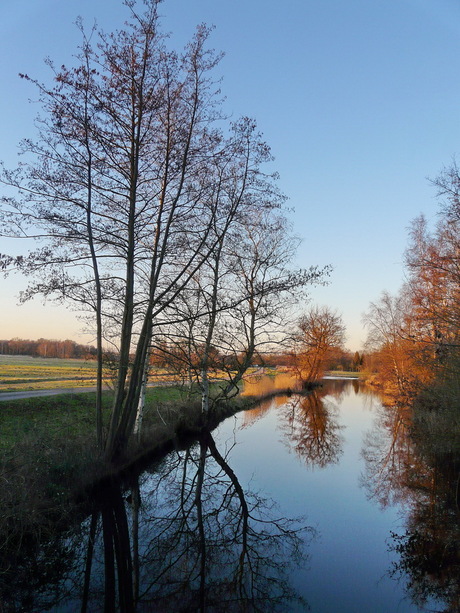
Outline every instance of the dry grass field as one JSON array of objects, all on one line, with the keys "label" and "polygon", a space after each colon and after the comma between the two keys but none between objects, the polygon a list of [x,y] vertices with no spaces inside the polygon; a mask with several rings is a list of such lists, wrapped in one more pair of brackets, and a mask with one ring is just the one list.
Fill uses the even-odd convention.
[{"label": "dry grass field", "polygon": [[[25,391],[68,388],[92,387],[96,386],[96,361],[77,359],[43,358],[36,358],[29,356],[13,356],[0,354],[0,393],[5,392]],[[150,384],[163,385],[178,383],[180,378],[162,368],[152,368],[150,375]],[[105,379],[109,386],[112,375],[107,369]]]},{"label": "dry grass field", "polygon": [[94,386],[96,381],[96,362],[73,359],[43,358],[35,358],[28,356],[18,356],[0,355],[0,392],[60,388],[66,388],[90,386]]}]

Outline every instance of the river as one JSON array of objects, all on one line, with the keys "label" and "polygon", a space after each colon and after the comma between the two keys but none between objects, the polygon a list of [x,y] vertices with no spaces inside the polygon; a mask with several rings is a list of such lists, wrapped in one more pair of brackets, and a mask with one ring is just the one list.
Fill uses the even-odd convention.
[{"label": "river", "polygon": [[[200,611],[308,611],[315,613],[409,613],[419,611],[458,611],[458,580],[446,577],[454,565],[444,564],[437,578],[434,566],[425,568],[426,550],[420,545],[427,508],[433,508],[432,473],[417,456],[406,433],[411,421],[407,410],[385,409],[377,396],[364,389],[356,380],[327,380],[322,388],[307,396],[280,396],[230,418],[189,448],[172,453],[131,482],[130,488],[115,487],[102,495],[91,516],[42,555],[42,563],[47,565],[47,580],[31,580],[16,598],[17,610],[88,611],[134,610],[133,599],[139,601],[137,611],[179,612]],[[261,392],[286,383],[269,377],[257,377],[245,393]],[[430,532],[426,543],[443,538]],[[442,541],[432,554],[447,547]],[[436,515],[443,518],[444,506]]]}]

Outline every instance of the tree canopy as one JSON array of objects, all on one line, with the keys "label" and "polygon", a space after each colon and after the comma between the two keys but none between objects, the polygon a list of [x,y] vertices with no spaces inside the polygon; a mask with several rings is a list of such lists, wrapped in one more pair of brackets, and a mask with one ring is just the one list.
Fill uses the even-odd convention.
[{"label": "tree canopy", "polygon": [[[146,0],[141,13],[133,0],[124,2],[131,17],[125,28],[110,34],[94,29],[87,33],[79,21],[82,39],[74,65],[57,67],[49,60],[53,81],[49,86],[22,74],[38,89],[42,113],[37,120],[38,137],[21,143],[22,163],[16,170],[2,169],[1,181],[17,195],[2,197],[2,235],[36,238],[38,248],[19,257],[1,256],[1,265],[7,271],[15,267],[32,277],[22,296],[23,301],[39,294],[71,304],[85,314],[97,340],[98,370],[97,439],[110,459],[122,455],[132,432],[143,388],[150,351],[158,338],[179,338],[178,325],[187,330],[186,340],[200,350],[198,382],[203,396],[203,408],[207,410],[209,358],[213,345],[232,347],[238,361],[237,376],[222,391],[229,394],[250,363],[259,342],[266,342],[281,322],[275,316],[278,307],[288,296],[314,282],[321,282],[329,270],[312,267],[294,272],[290,267],[294,244],[283,208],[285,198],[277,188],[275,175],[264,170],[273,157],[254,120],[244,117],[230,123],[223,114],[219,79],[215,74],[221,55],[208,47],[210,28],[201,24],[183,51],[169,50],[157,13],[160,0]],[[110,428],[106,435],[102,430],[100,403],[103,349],[110,346],[118,357],[117,377]]]}]

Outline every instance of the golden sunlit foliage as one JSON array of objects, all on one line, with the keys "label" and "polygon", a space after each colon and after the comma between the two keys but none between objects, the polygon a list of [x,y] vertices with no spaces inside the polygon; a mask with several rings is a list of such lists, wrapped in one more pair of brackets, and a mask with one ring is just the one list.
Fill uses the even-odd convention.
[{"label": "golden sunlit foliage", "polygon": [[378,301],[371,303],[363,321],[368,327],[367,349],[372,353],[372,368],[375,380],[387,389],[411,399],[432,382],[449,381],[449,386],[457,385],[460,342],[460,177],[457,166],[454,164],[434,182],[442,199],[437,223],[432,231],[423,215],[413,221],[410,230],[408,247],[405,254],[406,281],[397,296],[384,292]]},{"label": "golden sunlit foliage", "polygon": [[340,315],[326,307],[313,306],[299,319],[293,354],[293,365],[295,371],[302,381],[306,382],[317,381],[324,375],[334,357],[340,358],[345,338],[345,328]]}]

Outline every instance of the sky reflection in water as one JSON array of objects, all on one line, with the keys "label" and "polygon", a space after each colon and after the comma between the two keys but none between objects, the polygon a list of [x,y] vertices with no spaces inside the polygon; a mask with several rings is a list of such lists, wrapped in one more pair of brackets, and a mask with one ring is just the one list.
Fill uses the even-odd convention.
[{"label": "sky reflection in water", "polygon": [[[275,399],[252,411],[237,415],[220,426],[217,439],[221,445],[235,437],[237,444],[231,455],[232,466],[243,485],[251,483],[279,502],[281,516],[305,515],[307,523],[318,531],[318,537],[309,546],[310,568],[293,574],[295,588],[307,599],[312,611],[320,613],[391,612],[406,613],[423,610],[445,610],[430,603],[427,609],[418,608],[404,592],[404,582],[397,582],[389,576],[390,567],[398,558],[388,550],[391,533],[404,534],[405,515],[409,510],[410,497],[403,485],[382,479],[379,453],[385,455],[393,445],[391,429],[382,428],[382,407],[377,397],[362,390],[356,381],[327,381],[323,390],[312,396]],[[378,469],[372,473],[363,445],[377,436],[380,445],[373,457]],[[400,489],[399,504],[392,506],[386,503],[382,491]],[[394,457],[382,458],[394,466]]]},{"label": "sky reflection in water", "polygon": [[[11,577],[11,590],[18,587],[14,611],[69,611],[135,610],[150,610],[170,612],[306,611],[309,604],[312,613],[408,613],[419,611],[455,611],[459,600],[457,550],[459,529],[449,501],[450,483],[431,491],[430,482],[440,483],[416,456],[406,431],[411,422],[407,411],[383,408],[377,397],[354,381],[330,381],[308,396],[277,397],[225,421],[212,433],[205,433],[188,450],[173,452],[123,489],[117,484],[101,493],[93,514],[80,527],[44,546],[40,558],[24,559],[24,568]],[[253,383],[262,394],[264,385],[286,387],[286,383],[263,377]],[[432,599],[433,594],[446,602],[436,605]],[[429,563],[433,555],[439,572]]]}]

